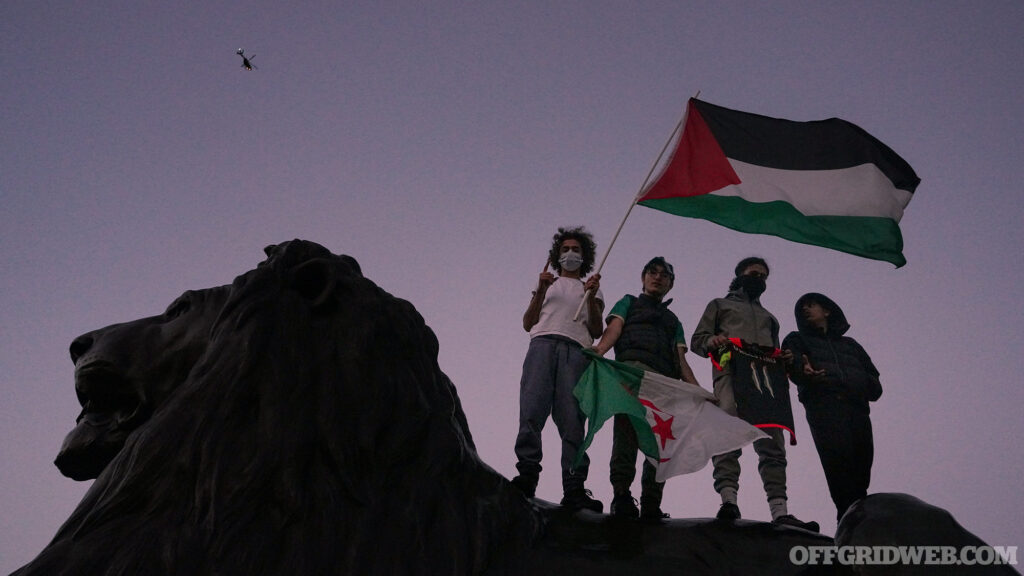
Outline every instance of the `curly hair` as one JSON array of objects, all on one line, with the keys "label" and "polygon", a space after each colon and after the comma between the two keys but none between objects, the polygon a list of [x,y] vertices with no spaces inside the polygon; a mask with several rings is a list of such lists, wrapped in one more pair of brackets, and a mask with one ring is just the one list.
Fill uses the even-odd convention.
[{"label": "curly hair", "polygon": [[552,245],[549,252],[549,263],[556,272],[561,273],[561,267],[559,262],[561,245],[567,239],[575,239],[581,244],[583,261],[579,271],[581,277],[586,276],[593,268],[597,247],[590,232],[582,226],[567,228],[560,227],[552,239]]}]

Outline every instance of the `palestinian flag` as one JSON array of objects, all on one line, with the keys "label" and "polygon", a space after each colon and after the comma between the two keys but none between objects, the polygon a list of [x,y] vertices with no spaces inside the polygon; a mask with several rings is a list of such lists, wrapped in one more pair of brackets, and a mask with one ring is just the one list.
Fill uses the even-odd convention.
[{"label": "palestinian flag", "polygon": [[899,222],[920,181],[911,166],[894,151],[856,125],[837,118],[807,122],[796,122],[728,109],[695,99],[690,99],[683,130],[672,155],[659,177],[639,195],[638,204],[677,215],[708,220],[741,232],[771,235],[892,263],[899,267],[906,264]]},{"label": "palestinian flag", "polygon": [[[615,414],[627,415],[636,431],[639,448],[657,468],[656,481],[663,481],[670,477],[700,470],[716,455],[736,450],[767,435],[739,418],[729,415],[711,402],[715,396],[699,386],[602,357],[585,349],[591,362],[573,391],[587,420],[587,433],[576,458],[577,465],[601,426]],[[635,397],[631,390],[640,390]]]}]

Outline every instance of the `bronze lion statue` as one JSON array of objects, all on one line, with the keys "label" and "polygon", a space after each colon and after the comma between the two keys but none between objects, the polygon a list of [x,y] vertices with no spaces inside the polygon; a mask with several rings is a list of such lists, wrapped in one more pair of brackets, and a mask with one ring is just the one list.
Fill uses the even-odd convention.
[{"label": "bronze lion statue", "polygon": [[97,480],[42,554],[15,574],[137,575],[142,574],[471,574],[510,564],[509,550],[521,549],[536,531],[536,513],[508,481],[479,460],[455,388],[437,365],[438,342],[411,304],[390,295],[362,276],[354,258],[334,255],[315,243],[296,240],[266,248],[267,259],[226,286],[186,292],[162,314],[85,333],[71,344],[76,391],[83,408],[77,427],[67,436],[56,463],[65,476]]}]

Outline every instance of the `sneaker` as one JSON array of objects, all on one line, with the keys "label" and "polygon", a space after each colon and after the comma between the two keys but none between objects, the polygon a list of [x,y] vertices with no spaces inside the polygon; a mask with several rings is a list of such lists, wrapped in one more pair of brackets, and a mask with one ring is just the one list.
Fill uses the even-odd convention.
[{"label": "sneaker", "polygon": [[730,502],[726,502],[721,505],[716,517],[717,519],[730,521],[737,520],[741,518],[740,510],[736,504]]},{"label": "sneaker", "polygon": [[597,513],[603,512],[603,504],[599,501],[593,498],[590,490],[585,490],[580,488],[570,490],[565,493],[560,503],[564,507],[573,510],[587,509]]},{"label": "sneaker", "polygon": [[669,519],[670,515],[664,512],[658,507],[649,506],[647,507],[642,507],[640,515],[641,520],[649,522],[660,522]]},{"label": "sneaker", "polygon": [[773,520],[773,524],[783,526],[787,526],[799,528],[813,532],[819,532],[820,528],[818,523],[814,521],[803,522],[792,515],[787,514]]},{"label": "sneaker", "polygon": [[531,499],[535,497],[536,483],[529,480],[520,475],[518,475],[511,480],[512,484],[524,494],[527,498]]},{"label": "sneaker", "polygon": [[612,516],[619,518],[637,518],[640,514],[636,499],[631,496],[630,492],[626,491],[615,495],[611,503],[610,512]]}]

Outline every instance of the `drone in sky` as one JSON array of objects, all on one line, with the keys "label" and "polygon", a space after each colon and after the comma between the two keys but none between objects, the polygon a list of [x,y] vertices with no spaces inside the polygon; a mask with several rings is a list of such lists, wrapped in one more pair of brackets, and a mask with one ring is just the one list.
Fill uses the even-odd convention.
[{"label": "drone in sky", "polygon": [[250,71],[254,69],[258,69],[255,65],[251,63],[251,59],[255,58],[255,55],[247,57],[244,54],[244,49],[240,48],[235,53],[243,58],[243,61],[240,67]]}]

